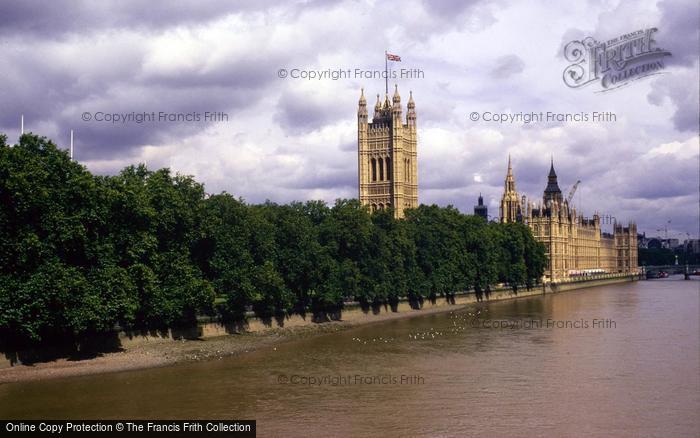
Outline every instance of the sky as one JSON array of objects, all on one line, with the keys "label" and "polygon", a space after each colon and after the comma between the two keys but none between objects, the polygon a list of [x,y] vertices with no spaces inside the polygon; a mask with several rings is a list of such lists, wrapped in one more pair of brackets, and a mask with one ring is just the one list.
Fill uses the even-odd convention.
[{"label": "sky", "polygon": [[[378,93],[384,94],[384,50],[402,58],[391,67],[398,76],[401,68],[421,71],[410,77],[391,79],[390,88],[398,87],[404,107],[412,90],[417,112],[419,201],[425,204],[452,205],[470,214],[481,192],[492,216],[497,214],[510,154],[518,192],[534,201],[541,199],[552,158],[565,196],[576,180],[582,180],[572,202],[587,218],[595,213],[624,223],[636,221],[639,232],[676,238],[698,237],[700,175],[699,136],[699,6],[696,0],[551,2],[494,0],[454,1],[245,1],[0,1],[0,131],[16,143],[23,113],[25,130],[51,138],[61,147],[68,147],[71,128],[75,135],[75,159],[97,174],[115,174],[128,164],[145,163],[151,168],[167,167],[205,183],[208,194],[224,191],[251,202],[323,199],[331,204],[336,198],[357,197],[357,103],[363,87],[371,110]],[[656,28],[655,45],[670,52],[660,73],[603,93],[595,84],[573,89],[565,85],[562,74],[569,64],[563,52],[568,42],[589,37],[602,41],[647,28]],[[547,121],[525,124],[484,120],[488,115],[549,112],[560,114],[614,113],[614,121]],[[152,112],[200,119],[137,121],[136,115]],[[108,121],[110,114],[131,115],[132,119]],[[328,73],[340,70],[352,73],[334,80]],[[227,117],[205,121],[206,113],[223,113]],[[291,77],[325,71],[324,78]]]}]

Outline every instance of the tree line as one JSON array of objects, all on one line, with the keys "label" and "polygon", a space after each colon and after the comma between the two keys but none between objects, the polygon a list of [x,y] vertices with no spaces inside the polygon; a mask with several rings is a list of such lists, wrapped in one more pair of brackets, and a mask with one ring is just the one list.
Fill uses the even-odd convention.
[{"label": "tree line", "polygon": [[692,247],[688,244],[675,248],[638,248],[638,264],[641,266],[651,266],[674,265],[677,263],[681,265],[689,264],[692,265],[700,263],[700,254],[692,252]]},{"label": "tree line", "polygon": [[339,199],[332,207],[321,201],[251,205],[227,193],[206,196],[203,185],[188,176],[173,175],[169,169],[149,170],[143,165],[126,167],[115,176],[95,176],[45,138],[25,133],[17,145],[10,146],[0,134],[0,340],[22,345],[55,340],[76,340],[120,327],[153,329],[192,324],[199,315],[218,315],[235,321],[251,310],[263,318],[294,312],[337,312],[348,299],[368,304],[394,303],[403,298],[419,301],[470,289],[486,294],[495,283],[507,283],[513,288],[534,286],[542,276],[546,263],[544,249],[524,225],[488,223],[479,217],[461,214],[454,207],[425,206],[406,211],[406,219],[396,220],[389,211],[371,214],[355,199]]}]

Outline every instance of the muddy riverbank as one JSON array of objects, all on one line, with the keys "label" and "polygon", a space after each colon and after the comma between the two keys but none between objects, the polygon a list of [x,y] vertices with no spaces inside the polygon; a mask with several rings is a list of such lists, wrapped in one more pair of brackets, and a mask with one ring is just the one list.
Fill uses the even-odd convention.
[{"label": "muddy riverbank", "polygon": [[[5,358],[0,358],[0,384],[12,382],[97,374],[166,366],[184,362],[221,359],[229,356],[244,355],[263,348],[273,348],[277,344],[298,338],[336,332],[351,327],[402,318],[406,318],[454,310],[478,303],[474,293],[463,293],[450,298],[439,298],[434,301],[425,301],[419,310],[405,300],[393,307],[383,306],[372,309],[364,309],[356,305],[343,310],[339,319],[320,323],[314,322],[309,316],[291,315],[281,322],[265,322],[257,318],[250,318],[244,326],[238,325],[233,329],[226,325],[213,322],[201,324],[179,340],[175,333],[155,335],[120,334],[119,345],[112,351],[78,357],[61,357],[53,360],[23,361],[6,353]],[[629,281],[629,277],[615,277],[591,281],[567,283],[544,289],[540,287],[529,290],[520,290],[516,295],[509,289],[496,289],[484,301],[497,301],[528,297]]]}]

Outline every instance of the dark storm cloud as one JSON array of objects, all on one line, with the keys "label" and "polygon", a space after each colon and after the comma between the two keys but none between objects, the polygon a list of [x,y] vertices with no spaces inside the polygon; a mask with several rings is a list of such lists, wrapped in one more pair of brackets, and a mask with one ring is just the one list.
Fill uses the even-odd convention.
[{"label": "dark storm cloud", "polygon": [[659,106],[664,104],[667,99],[674,105],[675,109],[672,119],[675,128],[679,131],[697,132],[698,126],[698,102],[700,98],[699,86],[695,71],[696,67],[693,69],[677,69],[669,74],[656,79],[652,84],[652,89],[647,96],[647,99],[651,104]]},{"label": "dark storm cloud", "polygon": [[[513,172],[516,180],[516,184],[520,186],[518,189],[526,192],[532,193],[536,191],[539,192],[546,186],[547,177],[550,167],[549,157],[545,158],[534,156],[525,156],[518,158],[512,159]],[[501,174],[499,181],[502,186],[507,170],[507,163],[504,159]],[[558,174],[561,174],[560,164],[555,163],[555,168]]]},{"label": "dark storm cloud", "polygon": [[[19,113],[25,113],[25,125],[66,145],[69,128],[76,130],[77,156],[94,171],[109,173],[139,159],[197,176],[211,191],[226,190],[256,202],[269,198],[276,202],[321,197],[356,196],[357,170],[355,123],[359,88],[364,85],[371,115],[374,91],[384,89],[383,80],[305,83],[276,77],[279,68],[383,67],[381,52],[386,48],[403,56],[402,67],[414,62],[427,73],[425,80],[399,83],[404,108],[409,88],[414,90],[419,116],[420,196],[424,203],[454,204],[470,213],[480,191],[488,202],[501,199],[508,152],[512,152],[517,190],[538,202],[546,185],[551,151],[563,192],[577,179],[583,179],[584,196],[610,199],[588,205],[630,212],[630,218],[659,215],[649,205],[673,206],[684,191],[681,180],[690,177],[683,161],[664,161],[665,176],[657,178],[654,169],[636,165],[645,152],[661,144],[687,139],[676,131],[697,129],[697,92],[687,84],[697,84],[697,71],[690,68],[697,32],[683,10],[697,10],[691,3],[644,5],[596,3],[586,22],[544,4],[523,5],[499,0],[447,1],[409,0],[399,7],[392,3],[347,0],[343,2],[217,1],[140,2],[132,1],[56,1],[39,4],[33,1],[0,3],[0,58],[4,60],[0,85],[0,131],[17,132]],[[649,17],[649,26],[659,26],[658,45],[673,52],[668,74],[648,80],[650,114],[669,119],[646,124],[643,93],[638,95],[637,111],[623,114],[618,129],[578,129],[570,124],[528,125],[513,130],[506,126],[465,123],[470,110],[583,110],[601,105],[613,111],[626,106],[621,93],[602,96],[571,93],[559,80],[566,61],[551,66],[559,35],[569,27],[581,27],[565,32],[561,45],[588,35],[601,38],[632,31],[629,22],[640,22],[639,16]],[[180,122],[111,124],[80,120],[83,111],[120,113],[160,111],[176,113],[228,112],[229,121],[216,126],[205,122]],[[539,50],[522,55],[512,34],[534,36]],[[532,25],[548,25],[557,31],[527,34]],[[633,161],[621,171],[612,153]],[[653,182],[668,186],[663,193]]]},{"label": "dark storm cloud", "polygon": [[[259,102],[266,87],[275,79],[277,64],[286,60],[285,55],[263,56],[250,47],[230,59],[219,60],[214,66],[194,64],[188,68],[146,68],[147,54],[145,47],[133,44],[147,37],[138,33],[108,35],[91,43],[87,37],[60,44],[49,41],[29,43],[16,41],[0,48],[4,61],[3,79],[0,83],[0,101],[8,103],[0,111],[0,132],[17,127],[20,114],[24,114],[28,130],[49,124],[60,130],[76,129],[83,159],[107,159],[120,155],[130,155],[132,149],[148,144],[159,145],[185,138],[207,127],[208,122],[164,123],[156,122],[116,124],[82,120],[82,112],[96,112],[125,114],[150,112],[183,113],[226,112],[231,124],[237,113]],[[25,50],[30,44],[34,50]]]},{"label": "dark storm cloud", "polygon": [[[113,124],[81,121],[82,112],[129,113],[155,112],[182,113],[225,110],[230,117],[258,103],[273,81],[278,68],[288,64],[306,50],[302,48],[276,47],[248,47],[231,59],[218,59],[216,65],[192,63],[178,68],[149,68],[146,42],[178,26],[204,24],[234,13],[277,10],[273,23],[285,24],[298,20],[304,11],[335,7],[336,1],[308,1],[284,4],[272,1],[213,1],[148,2],[126,1],[70,1],[30,2],[1,2],[0,7],[0,33],[11,45],[0,46],[0,51],[7,64],[5,77],[0,86],[0,100],[13,103],[0,112],[0,130],[14,129],[20,114],[24,114],[28,126],[53,126],[58,130],[77,129],[83,159],[109,159],[115,156],[128,155],[143,145],[159,145],[190,136],[206,127],[205,123],[173,123]],[[344,116],[344,111],[307,98],[306,94],[286,92],[280,97],[273,119],[289,134],[305,133],[322,127]],[[454,20],[455,14],[470,11],[480,2],[449,2],[437,7],[426,7],[427,14],[447,21]],[[333,44],[337,35],[333,33],[313,44],[314,51]],[[201,48],[210,51],[225,48],[232,41],[215,41],[213,47]],[[80,66],[86,62],[86,68],[68,68],[70,64]],[[177,59],[181,54],[174,52],[171,57]],[[62,55],[51,53],[60,50]]]},{"label": "dark storm cloud", "polygon": [[[14,102],[13,108],[0,111],[0,126],[16,126],[19,113],[24,113],[28,128],[39,125],[43,121],[50,121],[62,128],[76,130],[81,146],[81,159],[110,158],[116,155],[129,154],[131,149],[148,144],[157,145],[188,137],[211,125],[203,119],[205,112],[225,112],[228,116],[228,123],[235,123],[236,114],[259,100],[264,82],[255,77],[248,87],[244,81],[238,82],[231,81],[228,85],[197,85],[196,76],[178,78],[179,82],[159,85],[154,81],[106,84],[102,93],[96,96],[93,90],[84,90],[78,83],[78,79],[62,74],[30,78],[31,87],[6,85],[0,87],[0,96],[4,102]],[[113,114],[154,113],[158,116],[160,112],[171,114],[199,114],[200,121],[170,122],[156,119],[155,121],[115,123],[94,120],[97,113]],[[83,121],[83,112],[89,112],[92,117],[91,121]],[[31,74],[39,69],[25,68]]]},{"label": "dark storm cloud", "polygon": [[[668,198],[693,195],[697,195],[698,179],[698,157],[688,157],[687,159],[675,158],[671,156],[662,156],[656,160],[639,163],[638,174],[634,175],[625,175],[620,184],[614,191],[628,197],[650,200],[662,200]],[[663,169],[673,169],[672,173]],[[641,179],[636,175],[645,175]]]},{"label": "dark storm cloud", "polygon": [[450,17],[463,13],[474,6],[474,5],[479,3],[479,1],[448,0],[440,1],[434,2],[436,1],[423,0],[423,4],[425,8],[439,15]]},{"label": "dark storm cloud", "polygon": [[310,163],[309,169],[313,171],[305,174],[303,178],[297,178],[290,182],[287,188],[298,189],[332,189],[351,188],[356,191],[358,174],[356,168],[331,168],[323,167],[326,163],[319,162],[315,163]]},{"label": "dark storm cloud", "polygon": [[670,1],[666,0],[658,3],[658,7],[662,15],[658,26],[659,32],[656,39],[658,46],[670,51],[673,55],[665,61],[670,65],[682,65],[691,67],[697,62],[700,51],[700,28],[698,24],[700,20],[700,4],[695,0],[678,0]]},{"label": "dark storm cloud", "polygon": [[[24,36],[46,37],[72,33],[89,33],[95,30],[103,31],[111,28],[149,30],[157,30],[172,26],[193,24],[218,19],[230,14],[251,11],[263,11],[280,3],[273,0],[190,0],[168,1],[112,0],[91,1],[87,0],[54,0],[50,1],[36,0],[7,0],[0,3],[0,35],[20,34]],[[291,5],[295,3],[302,4],[305,8],[314,7],[327,7],[337,2],[333,1],[315,0],[317,1],[287,2]]]},{"label": "dark storm cloud", "polygon": [[697,75],[698,54],[700,53],[700,4],[694,0],[688,1],[664,1],[657,3],[662,14],[659,25],[659,33],[656,39],[658,46],[670,51],[673,55],[665,59],[665,63],[672,68],[671,77],[661,77],[655,80],[647,100],[654,105],[662,105],[667,98],[676,107],[672,120],[676,129],[680,131],[697,132],[698,124],[698,103],[700,96]]},{"label": "dark storm cloud", "polygon": [[[217,87],[196,87],[176,89],[158,87],[150,89],[139,89],[136,96],[130,93],[120,96],[119,91],[114,92],[114,98],[98,103],[77,103],[75,112],[57,120],[59,125],[74,127],[81,143],[81,159],[109,158],[115,155],[128,154],[131,149],[144,145],[158,145],[172,143],[200,132],[215,122],[204,120],[205,113],[222,112],[229,118],[219,123],[236,124],[236,113],[246,108],[249,102],[258,100],[254,89],[247,92]],[[124,123],[97,122],[94,118],[99,112],[109,114],[120,114],[155,113],[156,121],[145,120],[142,124],[132,121]],[[93,116],[93,120],[87,121],[82,120],[82,113],[88,111]],[[193,121],[168,121],[172,117],[189,117]],[[198,120],[194,119],[196,113]]]},{"label": "dark storm cloud", "polygon": [[[72,62],[76,66],[85,59],[64,59],[65,64],[59,66],[52,60],[46,59],[43,53],[25,50],[26,46],[0,46],[0,54],[3,58],[2,79],[0,83],[0,99],[3,103],[0,113],[0,129],[9,125],[15,126],[19,113],[24,113],[28,120],[36,121],[55,117],[67,105],[86,96],[94,93],[96,89],[104,89],[114,77],[109,74],[97,75],[86,81],[85,74],[79,79],[74,71],[68,70],[67,65]],[[112,72],[125,72],[131,68],[123,69],[123,66],[140,62],[123,57],[123,63],[113,68]]]},{"label": "dark storm cloud", "polygon": [[420,177],[420,184],[421,188],[429,189],[440,189],[440,190],[464,188],[473,176],[458,172],[461,162],[454,162],[450,164],[444,163],[437,163],[431,164],[426,162],[424,166],[419,167]]},{"label": "dark storm cloud", "polygon": [[516,55],[507,55],[497,59],[493,68],[491,71],[491,75],[496,78],[507,78],[511,76],[523,72],[525,64],[523,60]]},{"label": "dark storm cloud", "polygon": [[[697,75],[698,52],[700,54],[700,29],[697,24],[700,20],[700,4],[694,0],[680,0],[670,1],[666,0],[656,4],[661,14],[657,20],[653,20],[648,27],[655,27],[659,30],[654,36],[657,47],[671,52],[671,57],[664,57],[665,74],[652,80],[652,91],[646,96],[649,103],[660,106],[669,100],[676,108],[672,118],[673,126],[679,131],[696,132],[698,125],[698,108],[697,104],[699,97]],[[620,17],[631,7],[629,3],[621,2],[615,9],[600,13],[598,24],[594,31],[585,31],[575,28],[568,29],[563,36],[557,55],[562,58],[565,45],[572,41],[591,36],[599,40],[615,36],[624,30],[631,31]]]},{"label": "dark storm cloud", "polygon": [[234,59],[226,60],[215,67],[206,71],[198,68],[164,72],[153,72],[144,77],[141,83],[144,87],[156,86],[161,87],[184,88],[219,87],[244,91],[266,87],[270,83],[276,80],[276,72],[279,65],[285,62],[284,57],[274,56],[253,56],[249,54],[245,54]]},{"label": "dark storm cloud", "polygon": [[[700,51],[700,46],[698,21],[700,23],[700,4],[695,0],[666,0],[658,2],[657,7],[660,13],[660,17],[654,19],[650,12],[650,19],[646,27],[657,27],[657,33],[653,35],[657,47],[671,52],[673,56],[664,58],[664,63],[668,66],[677,65],[692,66],[697,59]],[[632,2],[619,2],[617,6],[610,10],[604,10],[600,13],[596,27],[592,30],[583,30],[579,28],[570,28],[563,35],[557,55],[562,58],[564,54],[564,48],[569,42],[591,36],[600,42],[634,30],[624,17],[629,13],[639,12]]]},{"label": "dark storm cloud", "polygon": [[[0,2],[0,34],[21,33],[25,35],[46,36],[67,33],[85,33],[95,29],[147,27],[151,29],[178,24],[183,24],[211,19],[225,14],[235,4],[226,1],[170,2],[114,1],[80,1],[62,0],[46,1],[36,0],[22,1],[18,0]],[[239,8],[254,2],[240,2]]]},{"label": "dark storm cloud", "polygon": [[274,115],[274,119],[288,134],[300,134],[310,132],[321,128],[325,125],[333,122],[347,116],[345,108],[338,108],[332,104],[330,99],[324,99],[319,102],[315,100],[307,93],[295,91],[286,91],[280,97],[277,103]]}]

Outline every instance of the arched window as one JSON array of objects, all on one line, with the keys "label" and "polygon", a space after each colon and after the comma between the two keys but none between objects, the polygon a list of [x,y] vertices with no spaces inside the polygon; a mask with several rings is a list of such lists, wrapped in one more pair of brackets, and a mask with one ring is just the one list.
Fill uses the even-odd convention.
[{"label": "arched window", "polygon": [[372,181],[376,181],[377,180],[377,176],[376,161],[373,157],[371,160],[371,179]]},{"label": "arched window", "polygon": [[381,210],[384,208],[383,204],[381,203],[378,204],[378,209]]},{"label": "arched window", "polygon": [[383,158],[379,158],[378,160],[379,174],[379,180],[382,181],[384,180],[384,165]]},{"label": "arched window", "polygon": [[377,209],[377,205],[375,204],[371,204],[371,212],[375,212]]},{"label": "arched window", "polygon": [[386,178],[387,180],[391,180],[391,158],[389,157],[387,157],[385,161],[386,165]]}]

